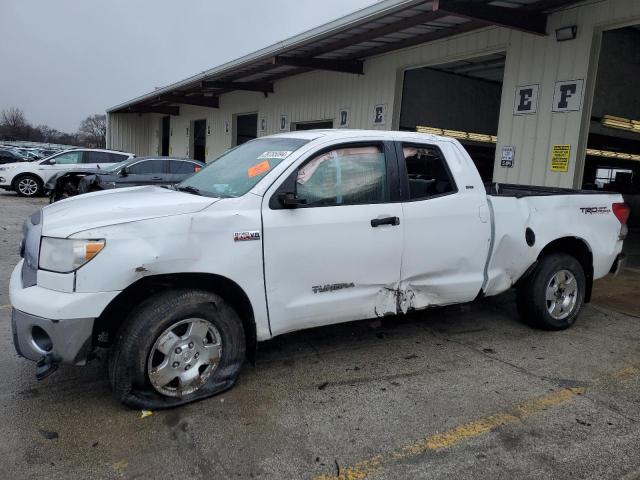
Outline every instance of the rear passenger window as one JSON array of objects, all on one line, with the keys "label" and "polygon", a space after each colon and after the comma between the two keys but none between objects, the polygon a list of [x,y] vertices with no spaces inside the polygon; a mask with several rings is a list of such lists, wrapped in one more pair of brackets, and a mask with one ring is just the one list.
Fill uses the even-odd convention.
[{"label": "rear passenger window", "polygon": [[187,161],[179,161],[173,160],[175,161],[170,161],[170,173],[177,174],[188,174],[193,173],[201,169],[200,165]]},{"label": "rear passenger window", "polygon": [[439,149],[433,146],[419,145],[403,144],[403,151],[408,177],[410,200],[418,200],[451,193],[456,192],[457,188],[443,156]]},{"label": "rear passenger window", "polygon": [[299,169],[296,182],[296,193],[298,198],[307,200],[307,206],[353,205],[358,204],[380,203],[388,200],[385,156],[381,147],[377,145],[338,148],[321,154],[305,164]]},{"label": "rear passenger window", "polygon": [[113,163],[118,163],[122,161],[126,160],[130,157],[127,155],[112,153],[107,154],[109,155],[111,159],[110,161]]},{"label": "rear passenger window", "polygon": [[111,154],[104,152],[86,151],[84,154],[83,163],[95,164],[108,163],[113,163],[113,160]]}]

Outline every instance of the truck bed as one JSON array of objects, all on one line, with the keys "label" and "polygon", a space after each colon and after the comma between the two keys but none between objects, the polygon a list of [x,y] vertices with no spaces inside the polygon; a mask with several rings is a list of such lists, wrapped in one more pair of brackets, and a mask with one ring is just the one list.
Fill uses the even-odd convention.
[{"label": "truck bed", "polygon": [[595,190],[588,190],[564,188],[511,184],[492,182],[485,183],[485,188],[488,195],[496,197],[512,197],[519,198],[535,196],[570,195],[615,194],[614,192]]}]

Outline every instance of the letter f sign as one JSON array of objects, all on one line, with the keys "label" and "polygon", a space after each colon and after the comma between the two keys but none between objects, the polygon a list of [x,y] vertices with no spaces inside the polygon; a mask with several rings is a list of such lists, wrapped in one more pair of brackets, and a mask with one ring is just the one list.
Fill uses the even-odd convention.
[{"label": "letter f sign", "polygon": [[564,81],[556,82],[554,94],[553,109],[554,112],[560,112],[579,111],[581,108],[581,104],[583,85],[583,80],[573,80],[569,81]]},{"label": "letter f sign", "polygon": [[568,106],[568,102],[567,100],[575,94],[577,90],[577,84],[569,84],[565,85],[560,85],[560,100],[557,106],[560,109],[566,109]]}]

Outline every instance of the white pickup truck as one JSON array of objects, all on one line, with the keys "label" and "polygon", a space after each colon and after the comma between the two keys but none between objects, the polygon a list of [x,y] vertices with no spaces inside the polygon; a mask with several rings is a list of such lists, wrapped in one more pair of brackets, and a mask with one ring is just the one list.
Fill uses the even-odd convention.
[{"label": "white pickup truck", "polygon": [[83,365],[98,347],[109,347],[109,375],[115,397],[129,406],[159,409],[190,402],[225,390],[234,384],[245,357],[253,358],[257,342],[295,330],[470,301],[516,287],[519,312],[526,321],[544,329],[565,329],[574,323],[584,303],[589,301],[593,280],[618,271],[624,259],[621,253],[629,210],[619,194],[495,184],[485,187],[465,148],[455,139],[405,132],[329,130],[288,133],[256,139],[231,150],[173,189],[147,186],[100,192],[74,197],[43,208],[25,221],[23,258],[12,274],[10,286],[14,343],[19,354],[38,363],[37,375],[44,378],[60,363]]}]

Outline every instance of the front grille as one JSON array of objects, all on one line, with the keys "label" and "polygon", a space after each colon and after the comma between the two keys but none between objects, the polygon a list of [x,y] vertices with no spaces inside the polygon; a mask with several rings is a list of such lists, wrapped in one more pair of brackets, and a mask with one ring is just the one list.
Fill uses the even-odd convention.
[{"label": "front grille", "polygon": [[42,212],[39,210],[26,219],[23,226],[23,238],[21,248],[24,260],[21,275],[23,288],[34,286],[37,282],[37,274],[42,226]]}]

